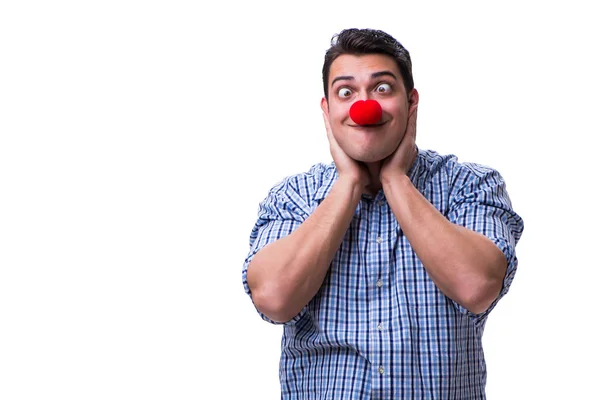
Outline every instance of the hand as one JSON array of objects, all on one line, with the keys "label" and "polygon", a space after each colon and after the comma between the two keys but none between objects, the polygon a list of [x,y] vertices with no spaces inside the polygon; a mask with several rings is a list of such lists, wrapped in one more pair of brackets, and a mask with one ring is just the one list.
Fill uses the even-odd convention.
[{"label": "hand", "polygon": [[323,117],[327,133],[328,140],[330,145],[330,151],[332,156],[340,178],[348,179],[352,182],[359,185],[362,191],[369,184],[370,180],[366,166],[347,155],[339,145],[332,133],[331,127],[327,116],[323,113]]},{"label": "hand", "polygon": [[380,179],[381,183],[388,182],[395,178],[393,176],[406,175],[410,169],[417,155],[416,140],[416,125],[418,108],[414,108],[414,110],[409,116],[407,123],[407,127],[404,136],[396,150],[392,154],[382,161],[380,172]]}]

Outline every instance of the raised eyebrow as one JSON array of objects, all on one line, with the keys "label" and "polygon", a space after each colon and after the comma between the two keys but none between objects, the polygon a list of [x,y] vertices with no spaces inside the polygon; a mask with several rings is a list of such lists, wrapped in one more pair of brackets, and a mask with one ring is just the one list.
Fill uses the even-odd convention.
[{"label": "raised eyebrow", "polygon": [[[393,78],[395,80],[397,80],[397,77],[390,71],[385,70],[387,71],[382,71],[376,72],[371,75],[371,78],[374,79],[378,78],[382,76],[389,76]],[[355,78],[352,76],[341,76],[334,78],[331,84],[332,87],[337,81],[344,80],[353,81]]]},{"label": "raised eyebrow", "polygon": [[395,80],[397,80],[397,77],[390,71],[385,70],[387,71],[382,71],[376,72],[371,75],[371,78],[375,79],[376,78],[383,76],[389,76],[393,78]]},{"label": "raised eyebrow", "polygon": [[331,84],[332,87],[335,83],[336,82],[340,80],[351,80],[349,81],[356,79],[352,76],[341,76],[334,78]]}]

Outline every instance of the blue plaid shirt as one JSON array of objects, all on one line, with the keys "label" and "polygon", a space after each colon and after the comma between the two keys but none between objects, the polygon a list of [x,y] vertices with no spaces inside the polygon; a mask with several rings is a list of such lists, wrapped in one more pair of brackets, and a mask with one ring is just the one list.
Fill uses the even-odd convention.
[{"label": "blue plaid shirt", "polygon": [[[485,399],[486,369],[481,341],[487,316],[498,301],[508,290],[517,266],[515,247],[523,229],[523,220],[513,211],[502,177],[492,169],[475,164],[459,163],[455,156],[442,156],[435,152],[419,150],[419,154],[408,175],[415,186],[449,221],[483,234],[493,241],[506,256],[508,267],[501,292],[489,309],[476,316],[443,294],[430,278],[402,231],[382,191],[373,198],[363,196],[320,290],[296,317],[284,324],[280,368],[281,395],[283,399],[470,399]],[[309,172],[288,177],[271,189],[267,197],[260,205],[258,219],[250,235],[250,251],[243,267],[243,282],[246,292],[251,295],[246,278],[247,268],[254,255],[266,245],[293,232],[316,208],[328,194],[338,175],[333,164],[315,164]]]}]

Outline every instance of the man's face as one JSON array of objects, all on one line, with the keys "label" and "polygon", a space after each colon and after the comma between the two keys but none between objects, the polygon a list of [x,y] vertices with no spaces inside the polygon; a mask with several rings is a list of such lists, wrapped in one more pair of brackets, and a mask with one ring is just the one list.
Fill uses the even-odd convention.
[{"label": "man's face", "polygon": [[[345,54],[335,59],[330,68],[328,101],[323,97],[321,104],[323,110],[330,123],[333,135],[344,152],[354,160],[370,163],[382,160],[393,153],[399,145],[405,133],[409,112],[413,112],[418,101],[418,95],[414,89],[411,95],[413,102],[409,104],[400,72],[394,59],[386,55],[374,54],[356,56]],[[381,120],[374,126],[359,126],[349,117],[349,108],[358,100],[366,100],[371,99],[378,101],[384,111]]]}]

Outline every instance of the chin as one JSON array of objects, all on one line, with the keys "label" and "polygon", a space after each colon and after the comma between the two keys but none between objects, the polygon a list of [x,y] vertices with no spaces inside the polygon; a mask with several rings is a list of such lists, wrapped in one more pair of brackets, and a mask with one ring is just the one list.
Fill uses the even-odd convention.
[{"label": "chin", "polygon": [[357,161],[365,163],[375,163],[381,161],[393,153],[393,151],[391,151],[387,148],[366,148],[362,148],[342,149],[351,158]]},{"label": "chin", "polygon": [[348,156],[357,161],[365,163],[375,163],[383,160],[392,154],[399,145],[402,138],[397,139],[397,138],[379,138],[376,140],[346,141],[340,144],[343,150]]},{"label": "chin", "polygon": [[388,157],[391,153],[387,151],[359,151],[355,152],[349,153],[350,157],[357,161],[365,163],[374,163],[379,162],[383,160]]}]

